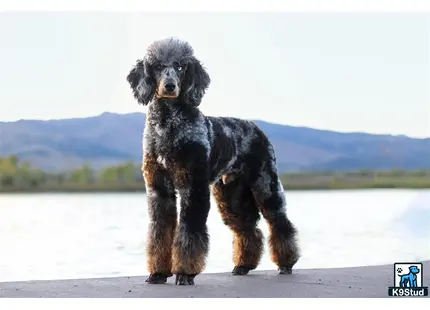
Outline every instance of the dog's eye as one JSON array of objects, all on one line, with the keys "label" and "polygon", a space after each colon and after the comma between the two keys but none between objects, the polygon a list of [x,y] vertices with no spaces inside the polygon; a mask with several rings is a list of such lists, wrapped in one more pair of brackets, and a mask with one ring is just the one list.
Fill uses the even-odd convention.
[{"label": "dog's eye", "polygon": [[181,66],[177,66],[177,70],[180,71],[184,70],[183,69],[183,67]]}]

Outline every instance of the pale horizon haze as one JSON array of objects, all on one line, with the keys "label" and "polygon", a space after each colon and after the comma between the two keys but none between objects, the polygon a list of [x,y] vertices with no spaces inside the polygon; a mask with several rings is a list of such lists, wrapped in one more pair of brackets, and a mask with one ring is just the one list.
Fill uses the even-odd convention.
[{"label": "pale horizon haze", "polygon": [[173,36],[187,41],[193,46],[196,56],[208,70],[212,82],[200,107],[206,115],[242,117],[295,126],[301,126],[345,132],[403,135],[421,138],[430,136],[430,13],[164,13],[30,12],[1,12],[0,20],[0,121],[15,121],[21,119],[57,119],[94,116],[106,112],[121,113],[146,112],[146,108],[137,104],[125,78],[137,59],[143,57],[147,47],[153,40]]}]

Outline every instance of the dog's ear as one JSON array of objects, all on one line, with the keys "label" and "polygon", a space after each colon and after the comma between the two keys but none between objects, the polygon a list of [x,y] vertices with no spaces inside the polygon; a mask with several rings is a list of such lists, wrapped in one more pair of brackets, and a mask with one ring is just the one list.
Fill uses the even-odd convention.
[{"label": "dog's ear", "polygon": [[186,72],[185,79],[182,86],[182,92],[181,92],[183,99],[185,102],[194,106],[199,106],[204,95],[211,82],[209,75],[199,60],[193,57],[188,61]]},{"label": "dog's ear", "polygon": [[155,93],[155,81],[151,69],[150,65],[144,60],[137,60],[136,63],[128,74],[126,78],[133,92],[134,96],[141,105],[146,105],[150,103]]}]

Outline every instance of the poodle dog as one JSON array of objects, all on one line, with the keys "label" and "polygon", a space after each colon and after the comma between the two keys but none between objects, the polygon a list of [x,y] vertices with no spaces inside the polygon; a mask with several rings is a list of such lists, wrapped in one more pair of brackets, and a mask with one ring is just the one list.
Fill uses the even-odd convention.
[{"label": "poodle dog", "polygon": [[[204,116],[198,108],[211,81],[207,71],[196,57],[190,44],[175,38],[166,38],[152,43],[148,48],[145,56],[137,61],[128,74],[127,79],[134,97],[140,105],[149,105],[143,137],[143,159],[142,170],[145,181],[150,219],[147,248],[147,263],[150,274],[146,282],[154,284],[166,282],[168,277],[175,275],[175,285],[193,285],[195,276],[204,270],[209,247],[209,236],[206,222],[210,208],[210,196],[212,191],[224,224],[230,228],[234,235],[233,247],[234,275],[245,275],[258,266],[263,250],[263,233],[256,227],[262,213],[270,228],[269,243],[273,262],[277,265],[280,274],[290,274],[299,257],[299,249],[296,239],[297,230],[287,217],[284,190],[278,177],[274,149],[265,134],[252,122],[236,118]],[[180,207],[179,220],[176,205],[177,193]]]}]

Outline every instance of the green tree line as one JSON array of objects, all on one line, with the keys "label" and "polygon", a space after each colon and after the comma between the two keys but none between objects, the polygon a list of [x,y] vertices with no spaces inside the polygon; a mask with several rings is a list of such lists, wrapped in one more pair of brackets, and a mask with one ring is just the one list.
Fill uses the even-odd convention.
[{"label": "green tree line", "polygon": [[50,190],[54,191],[59,190],[112,190],[133,187],[144,189],[144,181],[139,166],[131,162],[126,162],[122,164],[109,167],[99,170],[95,170],[88,163],[79,168],[65,172],[60,172],[56,173],[44,171],[37,168],[32,168],[28,162],[20,162],[16,156],[10,156],[8,157],[0,157],[0,191],[27,191]]},{"label": "green tree line", "polygon": [[[27,162],[21,162],[16,155],[7,157],[0,157],[0,192],[65,191],[145,191],[145,186],[140,165],[132,162],[127,162],[97,170],[86,164],[79,168],[65,172],[49,172],[33,167]],[[335,172],[331,171],[323,172],[291,173],[281,174],[281,180],[285,189],[342,189],[365,188],[430,188],[430,170],[421,170],[411,171],[401,170],[381,171],[364,169],[359,171],[343,172]]]}]

